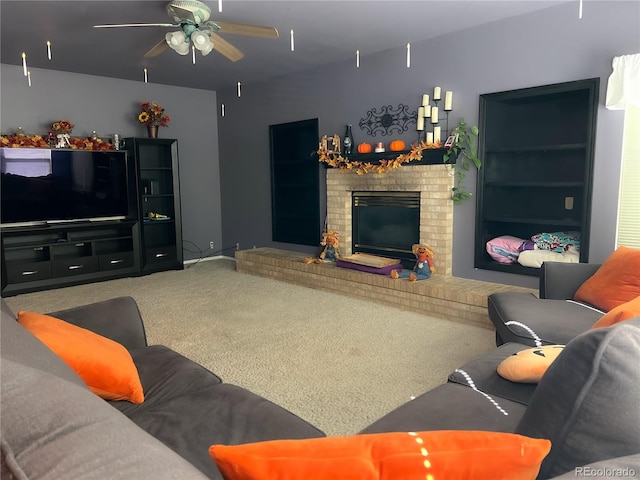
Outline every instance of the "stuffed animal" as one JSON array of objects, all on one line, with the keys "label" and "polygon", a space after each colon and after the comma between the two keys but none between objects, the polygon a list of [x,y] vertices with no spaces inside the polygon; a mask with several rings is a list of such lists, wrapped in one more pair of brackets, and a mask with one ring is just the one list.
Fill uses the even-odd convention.
[{"label": "stuffed animal", "polygon": [[338,235],[338,231],[328,231],[323,233],[323,238],[321,244],[324,248],[320,255],[320,259],[326,262],[334,262],[340,258]]},{"label": "stuffed animal", "polygon": [[412,247],[412,251],[416,258],[416,262],[412,271],[405,271],[399,272],[396,270],[392,270],[390,274],[391,278],[407,278],[412,282],[420,280],[428,279],[435,270],[433,261],[434,253],[432,249],[427,244],[414,244]]}]

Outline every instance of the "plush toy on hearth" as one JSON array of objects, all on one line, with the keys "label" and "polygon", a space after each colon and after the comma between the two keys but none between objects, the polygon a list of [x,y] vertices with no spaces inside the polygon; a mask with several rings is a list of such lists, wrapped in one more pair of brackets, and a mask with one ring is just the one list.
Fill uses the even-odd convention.
[{"label": "plush toy on hearth", "polygon": [[434,253],[432,249],[427,244],[414,244],[412,247],[412,251],[416,258],[416,263],[412,271],[402,271],[392,270],[390,274],[391,278],[407,278],[411,281],[414,281],[428,279],[435,270],[433,261]]},{"label": "plush toy on hearth", "polygon": [[333,262],[337,261],[340,257],[339,245],[338,236],[338,231],[327,231],[323,233],[323,238],[321,244],[324,248],[320,255],[320,259],[326,262]]}]

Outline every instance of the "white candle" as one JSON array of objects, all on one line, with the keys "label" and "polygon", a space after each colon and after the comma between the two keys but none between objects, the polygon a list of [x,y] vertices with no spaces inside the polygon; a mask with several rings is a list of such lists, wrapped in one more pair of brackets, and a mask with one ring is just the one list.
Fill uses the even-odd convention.
[{"label": "white candle", "polygon": [[295,50],[294,37],[294,31],[295,30],[291,29],[290,34],[290,50],[293,52]]},{"label": "white candle", "polygon": [[27,68],[26,57],[26,53],[24,52],[22,52],[22,59],[23,73],[26,78],[27,75]]},{"label": "white candle", "polygon": [[221,105],[221,116],[224,117],[225,115],[225,105],[223,102]]},{"label": "white candle", "polygon": [[144,68],[144,83],[148,83],[148,72],[147,68]]},{"label": "white candle", "polygon": [[241,83],[239,80],[237,83],[237,96],[240,97],[241,97]]},{"label": "white candle", "polygon": [[432,107],[428,105],[428,106],[425,107],[425,111],[424,115],[426,118],[430,118],[431,116]]},{"label": "white candle", "polygon": [[453,92],[451,91],[446,91],[445,96],[445,103],[444,110],[447,111],[451,111],[452,109],[452,100]]},{"label": "white candle", "polygon": [[406,49],[407,47],[406,60],[406,64],[407,68],[410,68],[411,64],[411,48],[410,43],[407,43]]},{"label": "white candle", "polygon": [[52,42],[48,41],[46,42],[47,48],[47,54],[48,60],[52,60],[51,43]]},{"label": "white candle", "polygon": [[356,50],[356,68],[359,68],[360,66],[360,51],[358,50]]},{"label": "white candle", "polygon": [[429,95],[427,94],[423,94],[422,99],[422,103],[423,107],[427,107],[429,104]]},{"label": "white candle", "polygon": [[437,124],[438,122],[438,107],[432,107],[431,110],[431,123],[433,124]]},{"label": "white candle", "polygon": [[434,129],[433,135],[434,137],[434,143],[440,142],[441,138],[441,127],[439,126],[435,126]]},{"label": "white candle", "polygon": [[417,125],[416,129],[419,131],[423,131],[424,129],[424,107],[420,106],[418,109],[417,116]]},{"label": "white candle", "polygon": [[436,100],[440,100],[441,98],[441,87],[437,86],[434,89],[433,95],[433,99]]},{"label": "white candle", "polygon": [[27,75],[28,80],[28,84],[31,88],[32,85],[31,80],[31,74],[30,70],[28,70]]},{"label": "white candle", "polygon": [[428,144],[434,143],[433,142],[434,137],[433,132],[427,132],[426,135],[426,140]]}]

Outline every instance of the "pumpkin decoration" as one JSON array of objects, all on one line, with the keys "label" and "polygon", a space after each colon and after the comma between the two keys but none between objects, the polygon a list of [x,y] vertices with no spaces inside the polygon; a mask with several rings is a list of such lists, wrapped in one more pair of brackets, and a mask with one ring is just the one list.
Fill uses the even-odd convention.
[{"label": "pumpkin decoration", "polygon": [[357,149],[358,153],[364,154],[369,153],[372,151],[372,147],[371,144],[366,143],[362,143],[358,145]]},{"label": "pumpkin decoration", "polygon": [[404,141],[400,140],[395,140],[390,143],[390,150],[393,151],[401,151],[405,149],[405,145]]}]

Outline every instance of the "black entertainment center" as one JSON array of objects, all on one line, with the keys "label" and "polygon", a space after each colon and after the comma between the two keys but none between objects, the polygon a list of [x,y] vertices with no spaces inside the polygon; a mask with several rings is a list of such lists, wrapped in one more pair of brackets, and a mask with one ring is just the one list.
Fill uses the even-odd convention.
[{"label": "black entertainment center", "polygon": [[[164,223],[176,234],[168,235],[164,226],[159,238],[150,238],[149,232],[143,234],[143,225],[147,223],[148,175],[142,174],[136,151],[94,151],[67,149],[0,148],[1,201],[0,212],[2,297],[23,293],[128,276],[134,276],[161,270],[182,268],[182,250],[177,243],[181,238],[179,187],[171,188],[172,207]],[[166,168],[162,172],[172,185],[179,185],[177,174],[177,140],[130,139],[132,143],[148,144],[161,163],[174,161],[176,169]],[[149,269],[149,259],[155,260]]]}]

